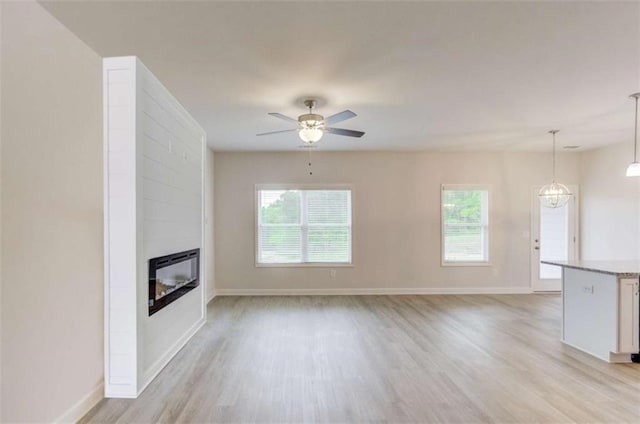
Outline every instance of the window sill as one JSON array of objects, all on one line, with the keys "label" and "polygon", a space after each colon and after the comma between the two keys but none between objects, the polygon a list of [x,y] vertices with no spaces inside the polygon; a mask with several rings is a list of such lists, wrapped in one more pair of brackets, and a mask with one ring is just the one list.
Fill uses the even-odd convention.
[{"label": "window sill", "polygon": [[321,262],[323,263],[255,263],[255,268],[352,268],[356,266],[352,263],[327,263]]},{"label": "window sill", "polygon": [[489,267],[493,266],[491,262],[442,262],[441,265],[443,267]]}]

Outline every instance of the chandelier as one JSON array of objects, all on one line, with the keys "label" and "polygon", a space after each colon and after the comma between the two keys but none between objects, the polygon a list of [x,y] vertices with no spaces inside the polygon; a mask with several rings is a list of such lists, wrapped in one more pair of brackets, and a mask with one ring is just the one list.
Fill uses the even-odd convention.
[{"label": "chandelier", "polygon": [[553,175],[552,182],[542,187],[538,193],[538,197],[542,206],[549,208],[557,208],[562,207],[567,204],[572,195],[568,187],[555,181],[556,155],[555,142],[555,134],[560,130],[552,130],[548,132],[553,136]]}]

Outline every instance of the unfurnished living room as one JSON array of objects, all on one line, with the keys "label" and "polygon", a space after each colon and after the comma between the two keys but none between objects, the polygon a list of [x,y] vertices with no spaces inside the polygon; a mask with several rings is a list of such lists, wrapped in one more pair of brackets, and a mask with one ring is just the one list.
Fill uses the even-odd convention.
[{"label": "unfurnished living room", "polygon": [[0,423],[640,423],[640,151],[640,1],[518,1],[70,1],[0,0]]}]

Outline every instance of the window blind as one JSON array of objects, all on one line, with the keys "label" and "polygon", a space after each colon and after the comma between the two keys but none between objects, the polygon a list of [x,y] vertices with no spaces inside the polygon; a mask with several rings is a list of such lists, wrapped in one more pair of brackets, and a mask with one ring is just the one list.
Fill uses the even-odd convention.
[{"label": "window blind", "polygon": [[442,195],[442,228],[443,262],[464,263],[470,263],[489,262],[489,234],[488,189],[472,187],[457,188],[449,186],[443,186]]},{"label": "window blind", "polygon": [[351,191],[322,189],[304,190],[270,190],[260,189],[258,193],[258,213],[257,262],[264,264],[327,263],[351,263]]}]

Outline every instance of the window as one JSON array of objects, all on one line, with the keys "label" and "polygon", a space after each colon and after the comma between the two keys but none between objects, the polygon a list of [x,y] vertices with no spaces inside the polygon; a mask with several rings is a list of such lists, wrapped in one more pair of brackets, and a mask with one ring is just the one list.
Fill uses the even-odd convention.
[{"label": "window", "polygon": [[302,188],[257,186],[256,190],[257,206],[257,237],[256,261],[258,265],[289,264],[351,264],[351,190],[343,188]]},{"label": "window", "polygon": [[479,265],[488,264],[489,260],[489,187],[482,186],[442,185],[442,265]]}]

